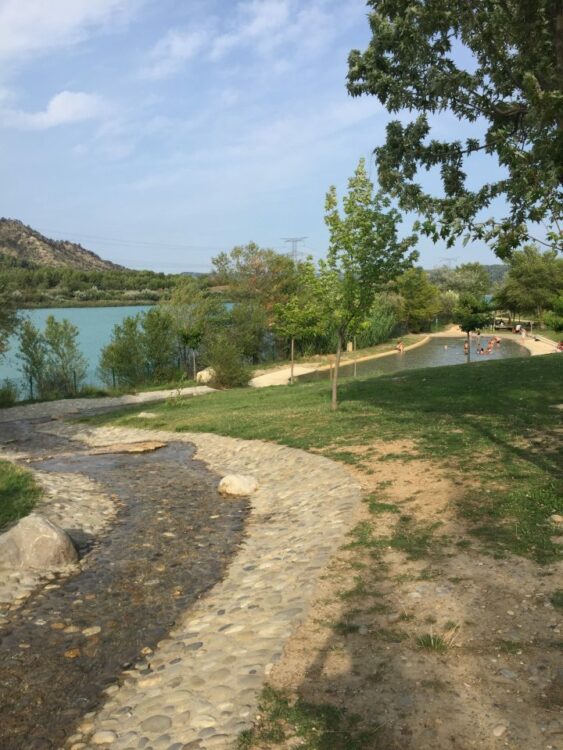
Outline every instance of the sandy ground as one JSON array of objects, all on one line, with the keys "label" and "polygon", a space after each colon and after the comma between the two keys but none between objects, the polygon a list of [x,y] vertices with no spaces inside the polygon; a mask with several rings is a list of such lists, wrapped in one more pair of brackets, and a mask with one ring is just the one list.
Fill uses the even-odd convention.
[{"label": "sandy ground", "polygon": [[[428,528],[436,523],[430,554],[413,560],[403,552],[386,546],[374,557],[373,548],[361,546],[340,550],[327,570],[308,618],[295,634],[271,676],[271,685],[317,704],[334,704],[362,717],[362,727],[377,730],[372,750],[497,750],[563,750],[563,676],[561,649],[563,628],[560,612],[550,604],[550,595],[561,586],[563,566],[540,566],[524,558],[496,559],[479,551],[478,545],[471,544],[454,506],[466,483],[428,460],[382,461],[387,453],[410,453],[409,444],[376,443],[356,447],[362,455],[362,470],[355,470],[367,494],[385,488],[385,502],[395,504],[399,510],[373,515],[364,504],[355,521],[374,524],[376,538],[389,536],[402,516]],[[440,636],[447,646],[444,652],[420,647],[416,639],[422,636]],[[283,744],[260,745],[288,750],[300,746],[296,737]]]}]

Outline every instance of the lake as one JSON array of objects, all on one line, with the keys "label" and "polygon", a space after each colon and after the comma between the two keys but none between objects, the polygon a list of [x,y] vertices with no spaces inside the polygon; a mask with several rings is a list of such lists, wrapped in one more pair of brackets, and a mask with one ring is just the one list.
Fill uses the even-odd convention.
[{"label": "lake", "polygon": [[[80,349],[88,364],[87,382],[92,385],[101,385],[97,370],[101,349],[110,341],[112,330],[115,324],[119,323],[126,317],[151,309],[150,306],[120,306],[116,307],[60,308],[22,310],[21,314],[30,319],[35,326],[43,330],[48,316],[53,315],[58,322],[66,318],[79,329],[78,343]],[[23,382],[22,376],[19,370],[19,362],[16,355],[18,348],[17,338],[11,337],[9,350],[0,361],[0,382],[7,378],[16,381],[23,390],[19,397],[27,397],[27,384]]]}]

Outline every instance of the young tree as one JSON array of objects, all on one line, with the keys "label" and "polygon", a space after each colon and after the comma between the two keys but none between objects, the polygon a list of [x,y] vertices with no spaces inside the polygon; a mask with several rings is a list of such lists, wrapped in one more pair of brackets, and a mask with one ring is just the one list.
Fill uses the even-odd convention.
[{"label": "young tree", "polygon": [[3,294],[0,298],[0,357],[4,354],[8,346],[8,339],[16,330],[19,320],[18,315],[12,300]]},{"label": "young tree", "polygon": [[295,342],[322,332],[322,328],[318,310],[311,290],[315,290],[316,280],[316,272],[312,259],[308,258],[306,262],[301,266],[300,285],[299,291],[291,297],[283,304],[278,303],[274,308],[275,317],[273,327],[277,334],[290,340],[290,383],[294,384]]},{"label": "young tree", "polygon": [[468,363],[470,360],[470,333],[473,331],[478,331],[489,323],[491,316],[491,312],[490,307],[484,298],[480,299],[471,295],[465,294],[460,296],[458,304],[454,311],[454,322],[458,324],[463,332],[467,334],[468,352]]},{"label": "young tree", "polygon": [[[354,49],[349,55],[348,90],[353,96],[375,95],[390,113],[407,110],[419,113],[415,120],[404,126],[398,119],[388,124],[386,144],[376,149],[380,184],[399,199],[401,209],[420,211],[426,218],[421,228],[436,241],[440,237],[452,244],[460,234],[489,241],[499,257],[507,257],[530,237],[530,226],[542,221],[552,228],[546,242],[562,247],[560,224],[563,204],[563,41],[563,7],[560,0],[375,0],[368,0],[372,38],[365,53]],[[461,122],[483,123],[486,131],[482,139],[432,140],[429,116],[449,111]],[[495,157],[504,172],[497,180],[485,181],[475,189],[469,188],[466,172],[473,178],[471,156],[481,151]],[[417,180],[419,171],[438,168],[442,179],[443,194],[437,197],[427,192]],[[500,218],[482,222],[481,215],[498,196],[504,198],[509,212]]]},{"label": "young tree", "polygon": [[326,327],[335,331],[337,343],[334,374],[332,388],[332,409],[337,410],[337,396],[338,376],[341,353],[347,336],[354,335],[372,307],[376,293],[385,282],[393,278],[412,264],[417,254],[410,251],[417,239],[415,235],[399,240],[398,227],[402,217],[397,210],[390,207],[390,200],[380,192],[376,193],[366,171],[365,160],[361,159],[353,177],[349,181],[349,190],[343,201],[343,217],[339,213],[336,189],[331,186],[325,200],[325,222],[329,230],[330,240],[326,261],[319,262],[319,272],[314,281],[315,298]]},{"label": "young tree", "polygon": [[402,318],[411,332],[419,332],[424,324],[433,318],[441,309],[439,289],[429,281],[427,272],[420,268],[410,268],[396,280],[396,286],[403,299],[403,307]]},{"label": "young tree", "polygon": [[39,397],[52,396],[68,396],[77,392],[85,380],[87,369],[87,364],[78,347],[77,339],[80,331],[68,320],[57,321],[51,314],[47,319],[45,329],[43,333],[28,320],[23,321],[20,336],[20,350],[18,356],[21,362],[21,372],[34,383]]},{"label": "young tree", "polygon": [[20,370],[30,384],[30,399],[34,396],[33,388],[35,383],[36,392],[38,396],[42,393],[46,376],[47,348],[45,340],[39,329],[33,325],[29,319],[24,319],[21,325],[19,336],[19,351],[17,356],[20,361]]},{"label": "young tree", "polygon": [[110,386],[133,386],[142,382],[145,377],[144,363],[145,363],[139,316],[128,316],[120,323],[114,325],[110,342],[101,351],[99,366],[99,372],[103,381]]},{"label": "young tree", "polygon": [[87,364],[78,347],[78,341],[79,329],[66,318],[59,322],[51,314],[47,319],[45,328],[44,337],[47,349],[47,375],[50,387],[54,388],[55,392],[65,395],[70,395],[77,392],[85,380],[87,371]]}]

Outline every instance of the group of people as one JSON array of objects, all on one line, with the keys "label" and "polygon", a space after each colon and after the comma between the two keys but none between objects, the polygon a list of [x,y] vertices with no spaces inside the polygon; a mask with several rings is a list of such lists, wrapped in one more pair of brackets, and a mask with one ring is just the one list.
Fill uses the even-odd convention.
[{"label": "group of people", "polygon": [[[481,343],[480,332],[476,332],[476,353],[479,355],[487,355],[492,353],[495,346],[500,346],[501,338],[495,335],[490,338],[485,347]],[[464,354],[469,356],[469,344],[467,340],[464,343]]]}]

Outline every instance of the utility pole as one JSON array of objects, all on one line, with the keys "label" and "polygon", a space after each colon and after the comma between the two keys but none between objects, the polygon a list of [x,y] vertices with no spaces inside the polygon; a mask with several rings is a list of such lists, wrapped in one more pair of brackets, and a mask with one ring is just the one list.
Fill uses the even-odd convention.
[{"label": "utility pole", "polygon": [[282,238],[283,241],[291,244],[291,250],[290,254],[292,258],[294,263],[297,263],[298,258],[300,254],[298,251],[298,244],[308,238],[305,236],[301,237],[294,237]]}]

